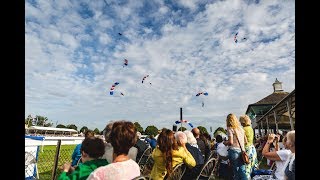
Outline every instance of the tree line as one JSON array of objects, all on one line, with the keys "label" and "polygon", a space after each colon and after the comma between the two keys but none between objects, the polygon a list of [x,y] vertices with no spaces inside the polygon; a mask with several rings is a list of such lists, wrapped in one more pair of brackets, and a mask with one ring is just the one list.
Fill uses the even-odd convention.
[{"label": "tree line", "polygon": [[[53,127],[54,127],[52,122],[48,118],[43,116],[37,115],[33,118],[30,114],[25,120],[25,124],[27,127],[34,126]],[[99,134],[101,135],[103,134],[103,130],[100,131],[97,127],[93,130],[90,129],[86,126],[81,127],[78,131],[78,127],[74,124],[62,125],[64,124],[58,124],[57,123],[56,128],[66,128],[73,129],[79,132],[79,133],[83,133],[89,130],[93,131],[95,134]],[[144,130],[143,128],[140,124],[139,122],[134,122],[134,124],[137,130],[138,131],[145,135],[151,135],[156,136],[158,133],[159,129],[153,125],[147,126]],[[214,138],[217,134],[222,133],[226,134],[226,130],[222,127],[218,127],[214,132]],[[197,128],[199,129],[201,133],[208,133],[207,129],[206,128],[202,126],[198,126]],[[182,126],[178,128],[178,131],[182,131],[186,130],[186,128]]]}]

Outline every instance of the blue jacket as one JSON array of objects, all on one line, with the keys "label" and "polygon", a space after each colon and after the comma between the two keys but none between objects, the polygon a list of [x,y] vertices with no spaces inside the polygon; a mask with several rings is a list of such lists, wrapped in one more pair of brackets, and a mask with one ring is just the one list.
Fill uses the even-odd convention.
[{"label": "blue jacket", "polygon": [[153,138],[149,139],[150,138],[146,138],[146,140],[150,145],[152,148],[153,149],[155,149],[157,142],[157,140]]},{"label": "blue jacket", "polygon": [[78,144],[75,148],[72,155],[72,161],[71,166],[73,166],[77,165],[77,163],[81,157],[81,150],[80,152],[81,146],[83,144]]}]

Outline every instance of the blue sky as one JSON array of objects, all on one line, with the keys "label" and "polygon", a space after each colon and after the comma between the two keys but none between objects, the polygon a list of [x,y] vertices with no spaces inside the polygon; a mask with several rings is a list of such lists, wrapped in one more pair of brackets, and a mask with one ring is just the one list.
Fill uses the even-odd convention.
[{"label": "blue sky", "polygon": [[[109,121],[122,119],[138,122],[145,128],[151,124],[159,128],[171,128],[180,117],[180,107],[183,107],[183,117],[195,126],[205,126],[208,131],[211,125],[214,131],[219,126],[225,127],[226,114],[233,113],[239,116],[245,113],[247,106],[260,100],[273,92],[272,84],[277,77],[282,83],[284,91],[289,92],[295,89],[295,1],[291,0],[246,1],[236,0],[219,1],[213,0],[139,0],[57,0],[53,1],[27,0],[25,6],[25,118],[28,114],[46,116],[53,124],[75,124],[79,128],[86,126],[91,129],[97,128],[101,131]],[[119,82],[114,91],[114,96],[109,95],[111,84]],[[201,91],[208,91],[208,96],[194,96]],[[238,43],[234,43],[234,36],[238,31]],[[149,75],[144,84],[140,83],[145,75]],[[128,66],[123,67],[124,58],[128,60]],[[186,123],[184,127],[191,129]],[[125,96],[118,95],[121,91]],[[204,101],[204,107],[200,106]]]}]

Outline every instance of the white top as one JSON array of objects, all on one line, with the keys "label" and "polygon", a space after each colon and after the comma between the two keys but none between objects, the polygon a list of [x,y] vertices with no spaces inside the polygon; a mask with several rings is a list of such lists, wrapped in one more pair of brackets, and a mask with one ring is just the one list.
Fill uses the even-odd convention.
[{"label": "white top", "polygon": [[278,179],[284,179],[284,173],[283,169],[285,165],[287,160],[290,156],[291,155],[291,151],[286,149],[283,150],[276,151],[276,153],[277,153],[281,160],[282,161],[275,161],[276,165],[276,168],[275,175],[277,178]]},{"label": "white top", "polygon": [[140,170],[139,166],[136,162],[131,159],[129,159],[129,160],[121,162],[117,162],[109,164],[105,166],[102,166],[96,169],[91,173],[87,179],[88,180],[128,180],[133,179],[136,177],[140,176]]},{"label": "white top", "polygon": [[[218,143],[217,149],[217,153],[220,157],[221,156],[227,157],[228,155],[228,146],[226,146],[221,142],[222,143]],[[221,163],[228,164],[228,161],[226,160],[221,160]]]}]

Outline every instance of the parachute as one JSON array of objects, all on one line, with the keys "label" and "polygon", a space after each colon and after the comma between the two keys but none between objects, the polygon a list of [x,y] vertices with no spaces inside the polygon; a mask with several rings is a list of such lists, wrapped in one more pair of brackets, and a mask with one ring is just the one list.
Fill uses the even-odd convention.
[{"label": "parachute", "polygon": [[[149,78],[149,75],[147,75],[143,77],[142,82],[143,84],[144,82],[145,81],[148,76]],[[153,83],[149,82],[150,85]]]},{"label": "parachute", "polygon": [[236,43],[238,42],[237,38],[238,32],[237,32],[234,37],[235,44]]},{"label": "parachute", "polygon": [[[234,37],[234,40],[236,44],[238,41],[238,32],[237,32]],[[248,38],[243,37],[245,38],[240,39],[242,40],[246,40]]]},{"label": "parachute", "polygon": [[[110,91],[110,95],[114,96],[112,95],[114,95],[114,91],[116,86],[119,85],[119,82],[116,82],[111,86]],[[119,93],[123,96],[125,95],[121,92]]]},{"label": "parachute", "polygon": [[193,128],[193,125],[189,122],[186,120],[178,120],[180,121],[175,121],[176,124],[183,123],[188,123],[191,128]]},{"label": "parachute", "polygon": [[[208,92],[200,92],[196,94],[196,96],[205,95],[203,96],[208,96]],[[202,107],[204,107],[204,101],[202,101]]]},{"label": "parachute", "polygon": [[200,96],[202,94],[206,96],[208,96],[208,93],[206,92],[200,92],[196,94],[196,96]]},{"label": "parachute", "polygon": [[128,60],[126,59],[124,59],[124,62],[123,67],[128,65]]}]

